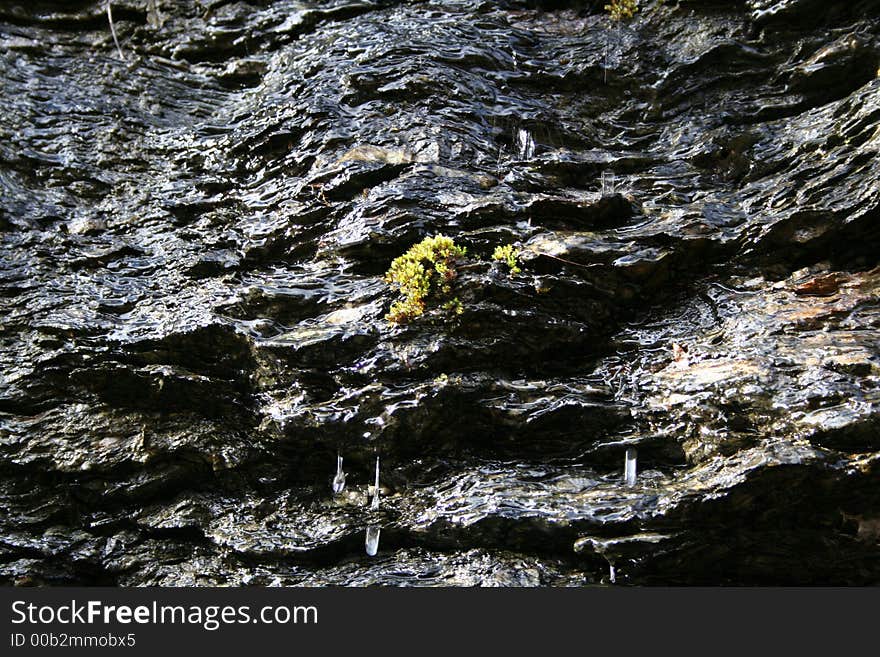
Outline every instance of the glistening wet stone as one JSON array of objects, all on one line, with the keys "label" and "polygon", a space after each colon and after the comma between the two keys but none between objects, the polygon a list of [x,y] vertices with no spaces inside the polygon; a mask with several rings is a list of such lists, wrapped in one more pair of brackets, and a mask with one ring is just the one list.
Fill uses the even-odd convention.
[{"label": "glistening wet stone", "polygon": [[[633,21],[612,24],[599,2],[221,2],[121,0],[112,6],[124,62],[116,51],[102,2],[41,1],[0,6],[0,583],[23,584],[210,585],[585,585],[611,581],[620,584],[878,584],[880,318],[880,164],[880,3],[756,0],[743,3],[645,2]],[[454,237],[477,260],[456,281],[463,314],[430,313],[402,327],[384,320],[393,296],[381,279],[392,259],[436,232]],[[495,246],[517,243],[523,252],[517,276],[489,262]],[[627,449],[638,450],[638,481],[626,487],[622,467]],[[377,455],[382,463],[380,509],[369,505]],[[377,555],[365,555],[366,528],[382,527]],[[337,454],[344,456],[346,489],[332,493]]]}]

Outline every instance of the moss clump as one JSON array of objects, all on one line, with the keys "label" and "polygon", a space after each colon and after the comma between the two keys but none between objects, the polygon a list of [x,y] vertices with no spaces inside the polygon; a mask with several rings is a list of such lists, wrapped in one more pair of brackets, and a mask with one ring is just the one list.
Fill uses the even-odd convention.
[{"label": "moss clump", "polygon": [[458,314],[462,313],[462,305],[458,298],[451,297],[453,282],[457,276],[458,261],[466,256],[466,249],[455,244],[453,239],[442,234],[425,239],[394,260],[385,276],[385,282],[398,288],[403,298],[393,303],[385,318],[394,323],[405,323],[425,313],[428,302],[434,301],[446,311]]},{"label": "moss clump", "polygon": [[609,4],[605,5],[605,10],[608,11],[612,18],[616,20],[622,20],[632,18],[638,10],[638,4],[637,0],[611,0]]},{"label": "moss clump", "polygon": [[509,270],[509,274],[512,276],[519,274],[521,270],[518,265],[518,259],[521,253],[520,249],[517,248],[512,245],[496,246],[492,256],[493,260],[505,263]]}]

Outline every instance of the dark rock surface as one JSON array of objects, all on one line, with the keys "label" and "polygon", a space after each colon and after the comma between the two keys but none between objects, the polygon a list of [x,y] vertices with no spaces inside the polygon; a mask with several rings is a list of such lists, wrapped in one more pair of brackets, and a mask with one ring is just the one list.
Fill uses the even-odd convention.
[{"label": "dark rock surface", "polygon": [[[0,583],[148,585],[333,584],[445,585],[726,584],[878,584],[880,576],[880,1],[646,2],[634,21],[615,25],[595,2],[119,0],[111,5],[125,61],[116,52],[102,2],[10,1],[0,10]],[[391,260],[424,237],[440,231],[483,258],[456,281],[465,312],[454,319],[431,313],[404,327],[384,321],[393,296],[381,279]],[[495,246],[515,242],[523,248],[522,274],[512,277],[488,260]],[[638,448],[639,480],[626,487],[622,475],[625,448]],[[343,455],[348,487],[334,498],[330,487],[338,451]],[[368,505],[375,455],[381,456],[381,507]],[[363,553],[366,527],[381,527],[379,555]]]}]

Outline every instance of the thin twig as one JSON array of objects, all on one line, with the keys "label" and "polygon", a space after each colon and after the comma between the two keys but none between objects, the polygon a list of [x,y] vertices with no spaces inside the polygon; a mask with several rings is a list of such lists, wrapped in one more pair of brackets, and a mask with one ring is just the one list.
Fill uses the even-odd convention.
[{"label": "thin twig", "polygon": [[113,19],[112,13],[112,9],[110,0],[107,0],[106,5],[106,9],[110,27],[112,36],[120,58],[123,61],[125,61],[125,57],[120,46],[117,35]]}]

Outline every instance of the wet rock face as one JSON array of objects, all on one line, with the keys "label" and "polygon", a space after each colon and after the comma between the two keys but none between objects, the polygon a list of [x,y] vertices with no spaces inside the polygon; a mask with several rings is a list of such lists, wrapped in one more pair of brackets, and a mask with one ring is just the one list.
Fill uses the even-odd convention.
[{"label": "wet rock face", "polygon": [[[880,262],[880,79],[880,2],[647,2],[633,21],[613,24],[595,3],[113,1],[121,62],[102,3],[37,1],[0,6],[0,512],[0,583],[27,584],[210,585],[222,584],[579,585],[595,583],[872,584],[880,582]],[[431,313],[398,327],[383,319],[394,296],[381,279],[391,260],[428,235],[443,232],[475,257],[454,282],[463,314]],[[518,276],[489,260],[496,246],[517,243],[523,252]],[[637,448],[636,484],[622,481],[626,448]],[[370,506],[375,455],[381,456],[379,509]],[[366,528],[381,528],[377,556],[365,555]],[[330,491],[339,452],[347,483],[336,497]]]}]

